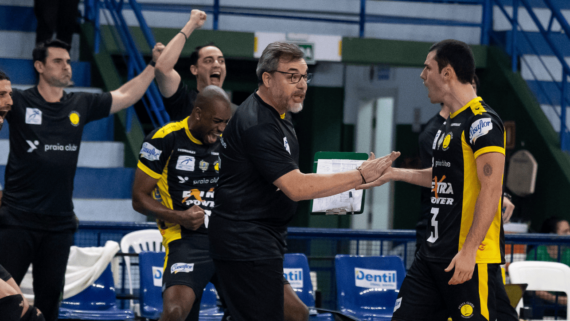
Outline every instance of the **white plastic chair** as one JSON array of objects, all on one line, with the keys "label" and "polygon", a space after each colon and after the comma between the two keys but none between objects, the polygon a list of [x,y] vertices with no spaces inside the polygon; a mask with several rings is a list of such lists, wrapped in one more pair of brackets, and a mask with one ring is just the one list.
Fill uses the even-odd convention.
[{"label": "white plastic chair", "polygon": [[[139,253],[143,251],[156,252],[166,252],[162,244],[162,236],[158,229],[148,229],[132,232],[126,235],[121,240],[120,245],[122,253],[129,253],[129,249],[132,247],[135,253]],[[129,289],[129,293],[133,296],[133,289],[130,265],[130,256],[124,256],[125,268],[127,272]],[[135,306],[133,300],[130,300],[130,304],[134,309],[138,314],[138,306]]]},{"label": "white plastic chair", "polygon": [[[517,284],[524,283],[528,284],[527,291],[543,291],[564,292],[568,295],[570,295],[570,267],[564,264],[555,262],[529,261],[525,261],[523,262],[514,262],[509,265],[509,274],[511,283],[515,283]],[[567,304],[567,311],[570,311],[570,299]]]}]

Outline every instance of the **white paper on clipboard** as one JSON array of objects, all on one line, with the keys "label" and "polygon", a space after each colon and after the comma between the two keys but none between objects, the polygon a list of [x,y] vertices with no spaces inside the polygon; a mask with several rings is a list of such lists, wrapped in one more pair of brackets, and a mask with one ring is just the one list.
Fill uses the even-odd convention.
[{"label": "white paper on clipboard", "polygon": [[[314,199],[313,202],[312,212],[326,212],[332,210],[344,209],[348,213],[361,211],[362,200],[363,194],[363,190],[359,190],[351,189],[351,190],[331,196],[322,198]],[[362,164],[365,160],[337,159],[318,159],[316,173],[321,174],[329,174],[343,172],[355,169]],[[350,196],[352,193],[352,199]]]}]

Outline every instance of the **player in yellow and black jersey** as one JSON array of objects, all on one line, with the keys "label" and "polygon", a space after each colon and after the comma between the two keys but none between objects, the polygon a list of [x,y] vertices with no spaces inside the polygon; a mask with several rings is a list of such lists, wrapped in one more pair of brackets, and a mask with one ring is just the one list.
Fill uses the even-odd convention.
[{"label": "player in yellow and black jersey", "polygon": [[432,167],[421,170],[388,168],[380,179],[364,187],[380,185],[391,180],[398,180],[431,188],[431,217],[428,223],[425,241],[404,280],[397,299],[392,320],[404,321],[435,320],[444,313],[451,316],[453,320],[496,320],[496,293],[501,285],[495,277],[504,259],[504,240],[501,215],[502,186],[505,156],[504,126],[498,115],[476,95],[471,83],[475,73],[475,62],[470,48],[465,43],[454,40],[445,40],[433,45],[430,49],[420,76],[428,90],[428,96],[432,103],[442,103],[450,109],[450,116],[440,128],[432,144],[433,154]]},{"label": "player in yellow and black jersey", "polygon": [[181,121],[170,123],[154,131],[146,137],[141,150],[133,188],[133,208],[139,212],[156,218],[158,227],[162,235],[166,253],[163,277],[163,291],[164,317],[174,320],[198,320],[200,301],[204,287],[210,282],[217,284],[212,259],[210,258],[207,231],[210,212],[214,205],[214,195],[219,175],[219,159],[217,150],[219,143],[219,139],[231,116],[230,102],[224,91],[216,86],[207,86],[197,97],[194,108],[190,116]]}]

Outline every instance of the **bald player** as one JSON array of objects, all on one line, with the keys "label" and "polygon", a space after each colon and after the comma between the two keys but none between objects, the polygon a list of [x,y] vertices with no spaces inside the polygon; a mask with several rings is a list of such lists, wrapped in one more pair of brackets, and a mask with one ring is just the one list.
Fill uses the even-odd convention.
[{"label": "bald player", "polygon": [[208,230],[209,217],[214,204],[214,195],[219,175],[219,166],[218,153],[219,139],[231,116],[230,100],[221,88],[212,85],[204,88],[197,96],[192,114],[181,121],[172,122],[150,133],[143,143],[133,185],[133,208],[140,213],[155,218],[162,236],[167,255],[165,261],[163,277],[163,313],[160,320],[167,321],[198,320],[202,293],[208,282],[217,283],[213,262],[209,255]]}]

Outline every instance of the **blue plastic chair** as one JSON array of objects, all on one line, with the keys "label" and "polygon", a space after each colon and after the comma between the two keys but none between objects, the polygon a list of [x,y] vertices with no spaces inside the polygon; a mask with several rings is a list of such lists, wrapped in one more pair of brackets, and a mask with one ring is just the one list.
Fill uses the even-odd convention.
[{"label": "blue plastic chair", "polygon": [[135,316],[131,310],[124,310],[116,308],[116,296],[113,277],[111,269],[109,265],[98,279],[93,284],[78,294],[62,301],[59,311],[59,319],[99,320],[132,320]]},{"label": "blue plastic chair", "polygon": [[[140,252],[139,257],[140,283],[140,293],[141,317],[152,319],[159,319],[163,310],[162,291],[162,277],[165,254],[164,252]],[[214,286],[209,282],[203,293],[200,308],[200,320],[209,321],[218,321],[222,319],[223,315],[223,311],[217,305],[217,295]]]},{"label": "blue plastic chair", "polygon": [[303,303],[309,308],[311,321],[334,321],[334,316],[330,313],[316,313],[313,287],[310,276],[310,271],[307,257],[303,254],[295,253],[293,254],[285,254],[283,264],[284,272],[284,276],[289,282],[294,291]]},{"label": "blue plastic chair", "polygon": [[387,321],[391,320],[398,293],[405,275],[405,269],[401,258],[397,256],[371,256],[367,257],[361,256],[337,255],[335,259],[335,265],[337,285],[337,295],[338,309],[343,313],[362,320]]},{"label": "blue plastic chair", "polygon": [[140,311],[142,317],[150,319],[159,319],[163,310],[162,293],[162,278],[165,256],[165,252],[140,252],[139,257],[140,293],[139,300],[141,308]]}]

